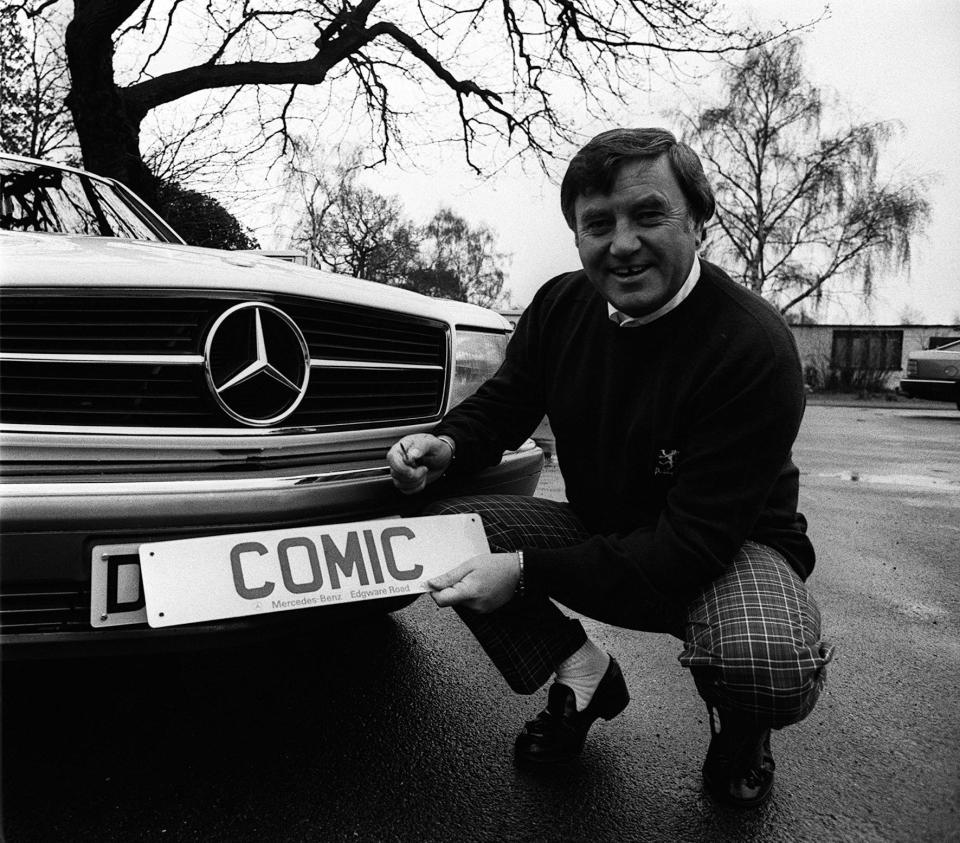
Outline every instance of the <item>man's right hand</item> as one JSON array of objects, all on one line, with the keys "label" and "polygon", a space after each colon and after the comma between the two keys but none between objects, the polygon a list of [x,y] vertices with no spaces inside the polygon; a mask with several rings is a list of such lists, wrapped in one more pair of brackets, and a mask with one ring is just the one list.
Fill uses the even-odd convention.
[{"label": "man's right hand", "polygon": [[412,494],[420,491],[429,483],[441,476],[447,469],[453,459],[453,450],[449,443],[431,434],[413,434],[404,437],[392,446],[386,455],[394,485],[404,494]]}]

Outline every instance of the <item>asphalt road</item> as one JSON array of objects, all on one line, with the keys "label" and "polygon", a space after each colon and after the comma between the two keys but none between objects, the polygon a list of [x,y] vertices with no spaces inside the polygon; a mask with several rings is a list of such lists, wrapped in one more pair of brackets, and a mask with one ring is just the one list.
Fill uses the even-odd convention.
[{"label": "asphalt road", "polygon": [[[705,710],[677,659],[678,641],[588,623],[591,634],[619,658],[634,700],[623,716],[595,727],[580,763],[536,774],[514,769],[510,752],[515,731],[541,706],[542,697],[513,697],[453,615],[424,598],[400,614],[310,640],[298,639],[237,651],[68,663],[49,662],[6,666],[3,676],[3,830],[7,841],[789,841],[960,840],[960,413],[950,409],[914,410],[894,407],[809,407],[795,455],[803,473],[801,499],[820,558],[811,582],[837,653],[821,703],[805,722],[773,736],[779,771],[771,803],[746,815],[718,807],[701,791],[699,769],[709,736]],[[550,467],[540,488],[544,494],[563,494],[556,468]]]}]

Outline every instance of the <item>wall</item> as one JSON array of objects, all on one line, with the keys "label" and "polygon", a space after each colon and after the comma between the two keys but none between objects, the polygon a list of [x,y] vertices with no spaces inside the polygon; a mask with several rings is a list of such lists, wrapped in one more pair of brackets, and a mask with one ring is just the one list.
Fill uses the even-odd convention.
[{"label": "wall", "polygon": [[892,325],[870,326],[846,324],[835,324],[823,325],[791,325],[803,363],[822,370],[829,367],[833,345],[834,331],[847,331],[851,330],[868,331],[902,331],[903,338],[900,368],[889,373],[886,379],[886,388],[895,389],[906,369],[908,355],[912,352],[927,348],[931,337],[956,337],[960,340],[960,331],[957,327],[944,325]]}]

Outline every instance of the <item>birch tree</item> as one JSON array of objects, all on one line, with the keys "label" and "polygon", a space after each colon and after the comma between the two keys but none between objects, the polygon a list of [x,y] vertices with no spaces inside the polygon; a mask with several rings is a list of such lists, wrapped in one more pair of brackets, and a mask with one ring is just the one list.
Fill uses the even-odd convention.
[{"label": "birch tree", "polygon": [[870,297],[878,267],[909,265],[912,241],[923,231],[931,213],[923,178],[898,179],[880,177],[881,152],[898,128],[893,121],[842,123],[828,110],[824,95],[804,75],[800,40],[791,38],[757,48],[727,69],[725,100],[687,118],[684,138],[703,158],[717,198],[716,222],[710,227],[703,251],[748,287],[775,303],[783,313],[820,301],[832,284],[857,278],[865,297]]}]

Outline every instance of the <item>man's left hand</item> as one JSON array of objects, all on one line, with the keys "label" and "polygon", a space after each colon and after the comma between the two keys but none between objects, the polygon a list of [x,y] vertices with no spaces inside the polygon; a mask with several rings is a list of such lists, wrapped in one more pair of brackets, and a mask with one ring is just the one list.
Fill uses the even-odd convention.
[{"label": "man's left hand", "polygon": [[462,606],[481,613],[491,612],[506,604],[514,596],[519,580],[519,561],[516,553],[493,553],[475,556],[453,569],[429,581],[428,585],[434,590],[431,595],[438,606]]}]

